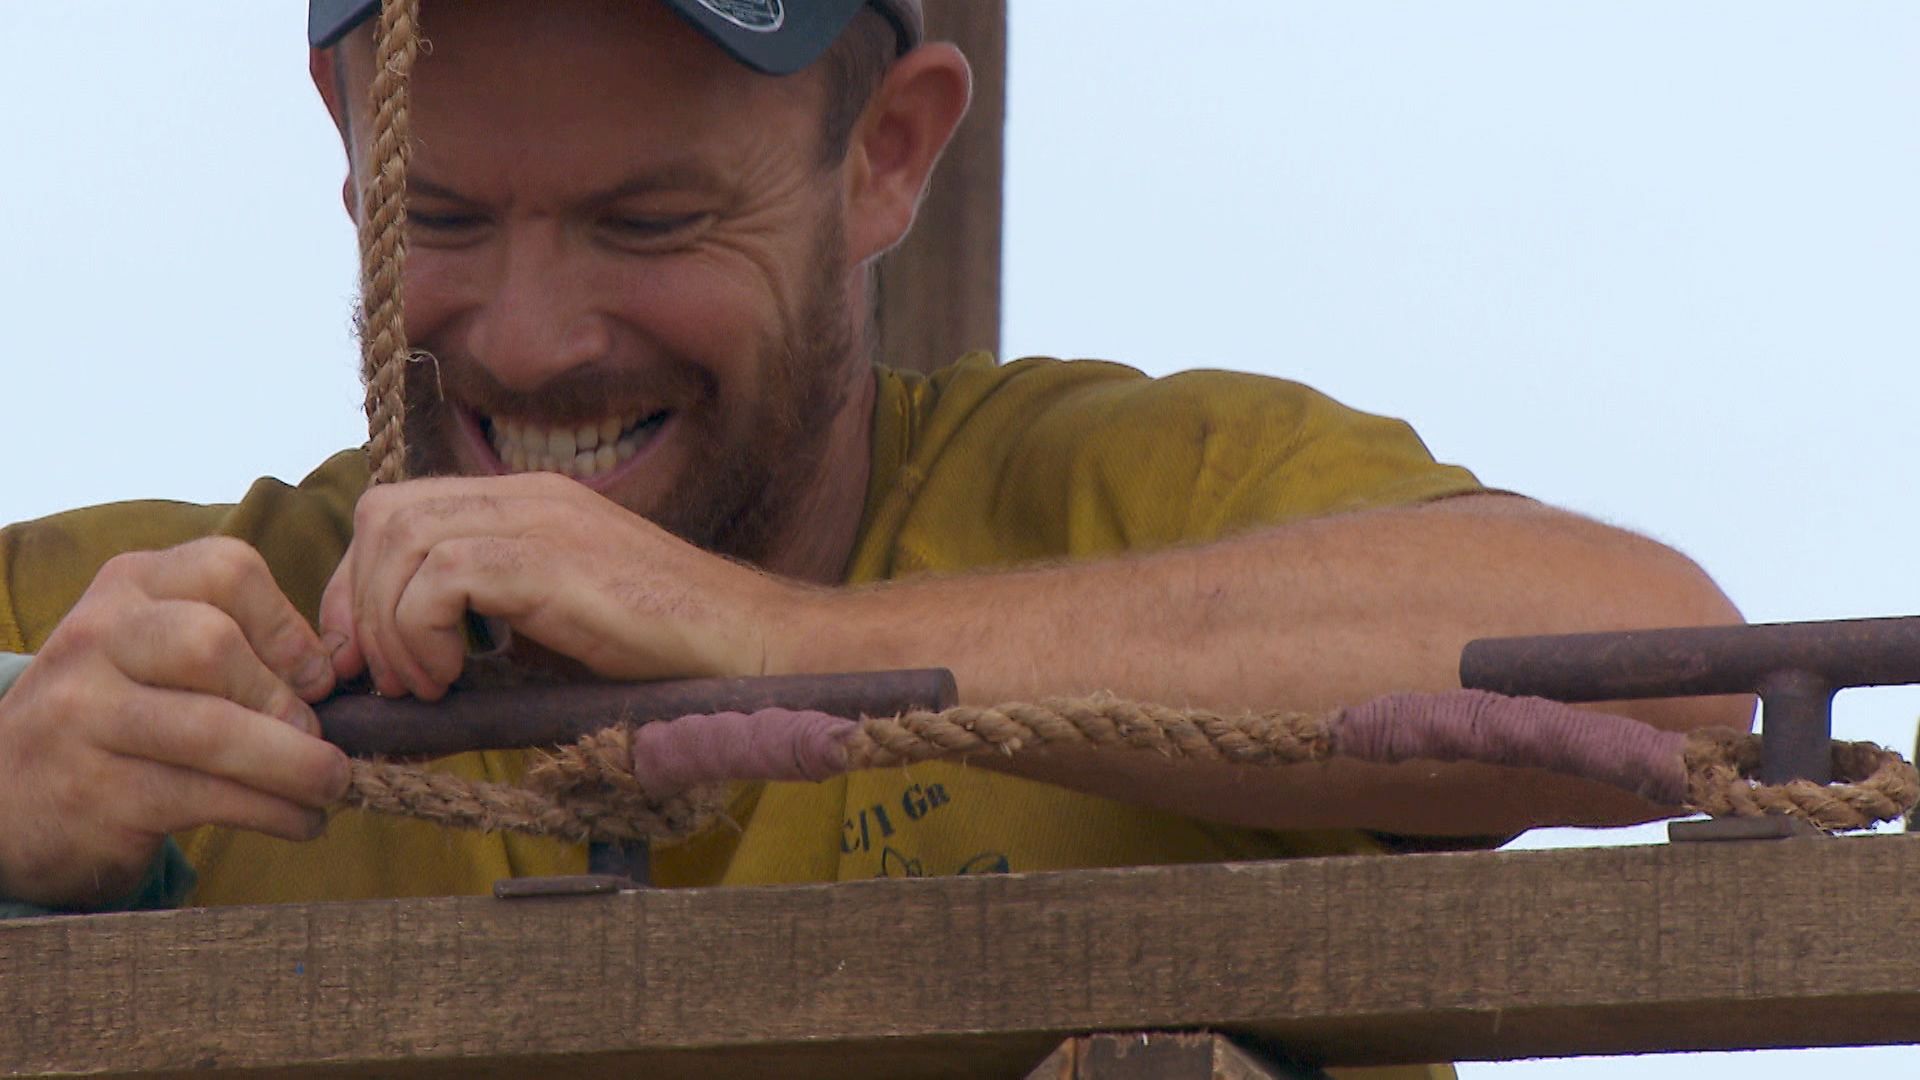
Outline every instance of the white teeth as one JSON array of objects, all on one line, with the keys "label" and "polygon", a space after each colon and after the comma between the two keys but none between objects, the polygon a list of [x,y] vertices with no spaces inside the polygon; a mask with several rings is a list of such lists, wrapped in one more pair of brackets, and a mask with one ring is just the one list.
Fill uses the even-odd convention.
[{"label": "white teeth", "polygon": [[551,471],[583,479],[606,473],[634,457],[658,427],[658,422],[640,426],[642,414],[636,413],[556,428],[522,420],[495,417],[489,425],[491,443],[504,466],[511,472]]}]

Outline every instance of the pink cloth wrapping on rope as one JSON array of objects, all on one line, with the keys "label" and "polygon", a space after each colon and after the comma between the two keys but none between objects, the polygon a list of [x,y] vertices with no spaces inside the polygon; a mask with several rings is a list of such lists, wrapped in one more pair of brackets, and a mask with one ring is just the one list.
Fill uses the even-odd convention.
[{"label": "pink cloth wrapping on rope", "polygon": [[748,714],[734,712],[689,716],[639,726],[632,739],[634,777],[645,791],[657,795],[681,791],[700,784],[737,780],[821,780],[843,773],[847,767],[846,741],[858,727],[853,721],[820,713],[770,709]]},{"label": "pink cloth wrapping on rope", "polygon": [[1546,769],[1605,782],[1667,807],[1686,803],[1685,735],[1663,731],[1628,718],[1581,710],[1542,698],[1510,698],[1482,691],[1464,690],[1449,693],[1389,695],[1342,711],[1331,727],[1335,754],[1386,764],[1411,760],[1470,761]]},{"label": "pink cloth wrapping on rope", "polygon": [[[1449,693],[1388,695],[1338,713],[1329,726],[1334,755],[1388,764],[1412,760],[1467,761],[1550,770],[1612,784],[1661,805],[1678,806],[1686,802],[1685,735],[1661,730],[1628,718],[1580,710],[1542,698],[1514,698],[1465,689]],[[848,769],[847,742],[859,726],[853,721],[816,712],[769,709],[747,714],[735,712],[691,716],[639,726],[632,738],[634,778],[649,792],[664,795],[708,783],[738,780],[824,780]]]}]

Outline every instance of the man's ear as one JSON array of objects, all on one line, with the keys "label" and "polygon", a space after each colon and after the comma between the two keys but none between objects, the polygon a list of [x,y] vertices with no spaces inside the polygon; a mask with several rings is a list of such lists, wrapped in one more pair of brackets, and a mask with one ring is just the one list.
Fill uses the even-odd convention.
[{"label": "man's ear", "polygon": [[937,161],[966,111],[971,94],[971,72],[961,52],[949,43],[932,43],[918,47],[892,64],[855,127],[847,155],[849,256],[858,264],[875,258],[899,243],[910,227]]}]

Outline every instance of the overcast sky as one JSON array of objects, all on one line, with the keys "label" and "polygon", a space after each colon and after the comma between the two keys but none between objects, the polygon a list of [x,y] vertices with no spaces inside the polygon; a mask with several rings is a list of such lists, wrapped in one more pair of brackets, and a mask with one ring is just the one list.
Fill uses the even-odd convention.
[{"label": "overcast sky", "polygon": [[[1907,0],[1437,0],[1175,4],[1145,0],[1012,0],[1005,349],[1122,360],[1158,374],[1201,365],[1267,372],[1308,382],[1358,407],[1410,418],[1439,457],[1473,467],[1485,481],[1649,533],[1697,557],[1755,620],[1920,613],[1915,467],[1920,371],[1920,4]],[[219,0],[157,6],[130,0],[0,0],[0,356],[7,377],[9,478],[0,488],[0,521],[121,497],[232,500],[263,473],[296,479],[331,451],[364,439],[349,328],[354,243],[340,204],[341,153],[305,79],[300,0]],[[1849,1074],[1920,1075],[1920,1051],[1898,1049],[1466,1067],[1467,1077],[1790,1077]],[[1920,693],[1907,688],[1842,695],[1837,732],[1912,749]]]}]

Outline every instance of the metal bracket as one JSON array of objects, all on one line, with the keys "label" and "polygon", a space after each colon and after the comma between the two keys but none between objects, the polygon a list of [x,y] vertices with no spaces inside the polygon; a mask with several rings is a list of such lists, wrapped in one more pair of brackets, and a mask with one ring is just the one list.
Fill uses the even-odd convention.
[{"label": "metal bracket", "polygon": [[1823,784],[1831,781],[1831,702],[1838,688],[1920,683],[1920,617],[1651,630],[1484,640],[1468,643],[1461,657],[1461,685],[1515,696],[1536,695],[1570,703],[1754,693],[1763,701],[1761,782],[1771,785],[1803,779]]},{"label": "metal bracket", "polygon": [[1669,822],[1667,839],[1671,843],[1737,841],[1786,839],[1831,838],[1823,831],[1801,819],[1776,815],[1762,817],[1740,818],[1729,817]]},{"label": "metal bracket", "polygon": [[493,887],[493,897],[503,900],[561,896],[600,895],[636,891],[650,887],[650,855],[648,842],[642,841],[590,843],[588,853],[588,873],[581,875],[562,875],[498,880]]},{"label": "metal bracket", "polygon": [[598,895],[609,895],[638,890],[645,887],[625,877],[603,874],[582,874],[496,880],[492,889],[493,897],[502,900]]}]

